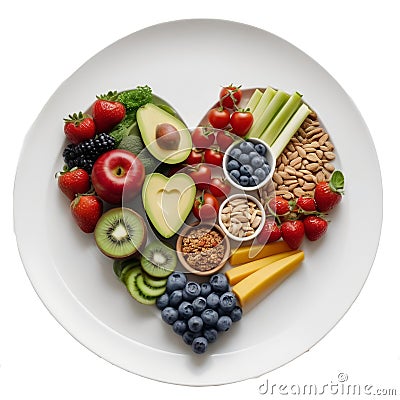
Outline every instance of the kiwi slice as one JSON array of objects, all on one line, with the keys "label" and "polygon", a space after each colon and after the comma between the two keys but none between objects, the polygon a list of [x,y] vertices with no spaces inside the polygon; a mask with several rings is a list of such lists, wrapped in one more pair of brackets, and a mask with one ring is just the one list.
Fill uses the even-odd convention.
[{"label": "kiwi slice", "polygon": [[177,259],[176,252],[172,249],[168,247],[160,242],[155,241],[148,244],[142,254],[141,261],[141,265],[144,271],[149,275],[155,278],[166,278],[173,272],[176,267],[177,263]]},{"label": "kiwi slice", "polygon": [[139,266],[140,268],[140,262],[138,261],[137,263],[133,264],[129,264],[125,266],[121,272],[120,279],[121,282],[125,283],[129,272],[130,271],[134,268]]},{"label": "kiwi slice", "polygon": [[140,277],[142,273],[142,270],[140,266],[132,268],[127,274],[125,283],[128,291],[133,298],[139,302],[143,304],[148,305],[155,304],[157,297],[155,296],[151,296],[147,295],[141,291],[137,284],[138,277]]},{"label": "kiwi slice", "polygon": [[166,286],[162,287],[158,287],[158,288],[150,286],[144,281],[143,274],[139,274],[136,279],[136,284],[138,289],[145,295],[151,297],[158,297],[162,295],[165,291],[166,290]]},{"label": "kiwi slice", "polygon": [[132,267],[136,265],[140,265],[140,263],[139,259],[134,258],[136,259],[118,259],[114,260],[113,265],[113,270],[116,276],[120,279],[122,274],[125,269],[126,271],[126,267]]},{"label": "kiwi slice", "polygon": [[147,283],[147,285],[155,288],[166,287],[167,283],[167,278],[155,278],[151,276],[144,272],[143,273],[143,278],[146,285]]},{"label": "kiwi slice", "polygon": [[143,218],[136,212],[128,208],[117,207],[109,210],[102,215],[96,225],[94,235],[96,243],[102,253],[109,257],[116,259],[122,259],[130,257],[137,253],[145,245],[147,238],[147,232]]}]

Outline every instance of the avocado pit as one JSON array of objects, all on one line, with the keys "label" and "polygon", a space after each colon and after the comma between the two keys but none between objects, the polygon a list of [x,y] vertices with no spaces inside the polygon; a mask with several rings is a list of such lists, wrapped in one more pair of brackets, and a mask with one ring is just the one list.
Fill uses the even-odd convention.
[{"label": "avocado pit", "polygon": [[175,150],[179,148],[180,140],[180,135],[177,129],[172,124],[166,123],[161,123],[156,126],[156,139],[159,146],[164,149],[169,150]]}]

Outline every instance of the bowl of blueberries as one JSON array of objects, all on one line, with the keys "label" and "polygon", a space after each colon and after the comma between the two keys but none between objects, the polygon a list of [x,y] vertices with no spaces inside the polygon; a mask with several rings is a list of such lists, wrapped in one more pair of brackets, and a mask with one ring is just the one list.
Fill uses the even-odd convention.
[{"label": "bowl of blueberries", "polygon": [[250,191],[257,190],[266,185],[271,179],[275,169],[275,159],[269,146],[263,140],[256,138],[249,138],[233,143],[226,151],[223,160],[223,171],[228,181],[235,187],[244,191]]}]

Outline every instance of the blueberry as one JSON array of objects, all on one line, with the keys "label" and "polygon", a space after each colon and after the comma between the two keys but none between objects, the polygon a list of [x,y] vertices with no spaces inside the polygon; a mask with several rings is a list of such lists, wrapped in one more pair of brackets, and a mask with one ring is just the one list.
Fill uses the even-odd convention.
[{"label": "blueberry", "polygon": [[254,147],[257,153],[261,155],[262,156],[264,156],[266,153],[266,148],[263,144],[259,143],[254,146]]},{"label": "blueberry", "polygon": [[238,181],[239,177],[240,179],[240,174],[239,170],[231,170],[229,174],[232,180],[234,181]]},{"label": "blueberry", "polygon": [[217,293],[214,292],[207,296],[206,302],[207,300],[207,307],[212,308],[210,309],[215,309],[218,307],[219,303],[219,297]]},{"label": "blueberry", "polygon": [[164,293],[164,294],[158,297],[156,301],[156,305],[158,309],[162,310],[169,305],[169,295],[166,293]]},{"label": "blueberry", "polygon": [[261,168],[257,168],[254,172],[254,176],[258,177],[260,181],[263,181],[265,179],[267,175],[265,171]]},{"label": "blueberry", "polygon": [[228,316],[221,316],[218,320],[216,326],[217,330],[220,331],[228,331],[232,324],[232,321],[230,317]]},{"label": "blueberry", "polygon": [[182,320],[178,320],[174,322],[172,327],[174,332],[177,334],[182,336],[187,330],[187,325],[186,321]]},{"label": "blueberry", "polygon": [[211,277],[209,281],[213,290],[218,293],[223,293],[229,290],[229,284],[225,274],[221,273],[219,273],[212,276]]},{"label": "blueberry", "polygon": [[187,330],[182,336],[184,342],[189,345],[193,345],[192,344],[194,340],[194,339],[200,336],[200,333],[194,333],[189,330]]},{"label": "blueberry", "polygon": [[242,153],[240,149],[235,147],[236,148],[233,148],[229,154],[231,158],[231,159],[236,160],[237,160]]},{"label": "blueberry", "polygon": [[260,182],[259,178],[257,176],[253,175],[249,178],[249,186],[257,186]]},{"label": "blueberry", "polygon": [[244,142],[240,143],[239,148],[242,152],[247,154],[254,150],[254,146],[253,143],[246,141],[242,141]]},{"label": "blueberry", "polygon": [[255,157],[259,157],[259,154],[257,152],[253,151],[249,153],[250,160],[251,160]]},{"label": "blueberry", "polygon": [[185,286],[183,290],[183,296],[184,300],[191,301],[193,300],[200,295],[201,291],[200,285],[196,282],[192,281],[188,281]]},{"label": "blueberry", "polygon": [[192,349],[195,353],[199,354],[203,354],[207,349],[208,345],[208,342],[206,338],[202,336],[198,336],[200,337],[195,338],[192,343]]},{"label": "blueberry", "polygon": [[197,316],[192,316],[188,321],[187,323],[189,330],[195,333],[199,332],[202,330],[203,326],[203,320],[201,317]]},{"label": "blueberry", "polygon": [[232,160],[228,162],[226,166],[227,170],[230,171],[239,169],[240,165],[238,161],[234,160]]},{"label": "blueberry", "polygon": [[249,185],[249,177],[247,176],[243,176],[242,174],[239,179],[239,183],[240,185],[245,187]]},{"label": "blueberry", "polygon": [[205,338],[206,338],[209,343],[212,343],[216,341],[218,335],[218,331],[217,330],[212,328],[207,328],[209,329],[204,329],[203,334]]},{"label": "blueberry", "polygon": [[175,308],[168,306],[162,310],[161,315],[163,321],[171,325],[176,321],[177,321],[179,316],[178,312]]},{"label": "blueberry", "polygon": [[231,312],[230,315],[232,322],[236,322],[240,320],[242,317],[242,310],[239,306],[235,306]]},{"label": "blueberry", "polygon": [[263,164],[264,166],[265,160],[263,159],[264,158],[258,155],[251,159],[251,164],[255,169],[257,168],[261,168]]},{"label": "blueberry", "polygon": [[183,319],[188,319],[193,316],[194,311],[193,308],[192,304],[186,301],[184,301],[179,305],[178,309],[179,317]]},{"label": "blueberry", "polygon": [[183,293],[181,289],[180,289],[172,292],[169,296],[169,305],[173,307],[178,308],[179,304],[182,302],[183,298]]},{"label": "blueberry", "polygon": [[194,313],[199,314],[206,309],[207,303],[206,304],[206,299],[203,297],[200,296],[193,300],[192,304],[194,312]]},{"label": "blueberry", "polygon": [[217,311],[219,317],[226,315],[228,314],[222,309],[220,305],[218,306],[216,311]]},{"label": "blueberry", "polygon": [[201,284],[201,291],[200,295],[205,298],[212,292],[212,290],[211,286],[209,282],[204,282],[202,283]]},{"label": "blueberry", "polygon": [[232,311],[235,308],[236,304],[236,299],[235,295],[231,292],[228,291],[221,295],[220,300],[220,306],[222,310],[226,313],[228,313]]},{"label": "blueberry", "polygon": [[244,153],[240,155],[238,160],[240,164],[244,165],[249,164],[250,160],[250,158],[248,154],[244,154]]},{"label": "blueberry", "polygon": [[168,277],[167,282],[167,284],[166,289],[168,293],[172,293],[175,290],[182,289],[186,286],[187,279],[185,274],[181,272],[174,272]]},{"label": "blueberry", "polygon": [[239,171],[242,176],[246,176],[249,177],[251,176],[253,172],[253,168],[249,165],[241,165]]},{"label": "blueberry", "polygon": [[268,163],[264,163],[262,167],[260,168],[265,171],[266,175],[268,175],[270,173],[271,169]]},{"label": "blueberry", "polygon": [[209,326],[210,327],[215,326],[218,320],[219,316],[217,312],[215,310],[211,309],[206,309],[201,313],[201,317],[205,325]]}]

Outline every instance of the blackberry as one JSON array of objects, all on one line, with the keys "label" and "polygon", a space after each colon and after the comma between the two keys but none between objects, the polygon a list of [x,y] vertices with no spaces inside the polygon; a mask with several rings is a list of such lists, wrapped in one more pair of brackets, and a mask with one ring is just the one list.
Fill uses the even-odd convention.
[{"label": "blackberry", "polygon": [[104,153],[115,148],[115,139],[111,136],[105,133],[99,133],[95,138],[87,140],[75,145],[70,143],[64,150],[62,155],[65,162],[69,169],[76,167],[84,169],[89,173],[91,173],[94,163],[99,156]]}]

